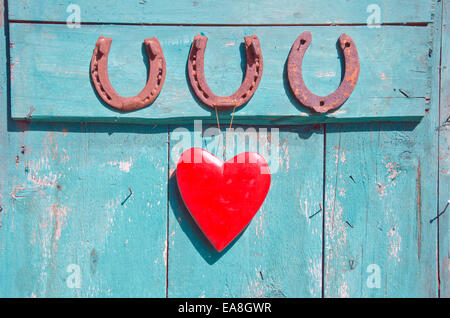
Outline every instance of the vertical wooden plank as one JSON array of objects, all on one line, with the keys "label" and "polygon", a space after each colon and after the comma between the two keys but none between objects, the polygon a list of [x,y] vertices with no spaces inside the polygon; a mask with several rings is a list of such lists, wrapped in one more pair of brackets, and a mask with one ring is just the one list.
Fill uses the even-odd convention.
[{"label": "vertical wooden plank", "polygon": [[164,297],[166,289],[166,270],[164,249],[166,240],[167,213],[167,127],[66,124],[29,124],[8,119],[7,86],[7,54],[4,26],[1,22],[0,43],[0,163],[0,297]]},{"label": "vertical wooden plank", "polygon": [[[322,249],[322,220],[320,210],[322,199],[322,176],[323,134],[319,125],[284,128],[277,134],[275,130],[269,131],[267,136],[261,135],[261,127],[256,127],[261,143],[258,148],[268,160],[272,174],[271,188],[263,205],[242,235],[220,254],[214,251],[193,221],[180,198],[175,180],[176,157],[183,138],[180,134],[180,130],[173,129],[171,133],[171,149],[169,195],[168,297],[321,297]],[[217,155],[223,153],[215,138],[203,137],[196,146],[201,146]],[[226,159],[243,151],[245,143],[236,139],[233,149],[227,148]],[[191,128],[185,129],[184,136],[193,137],[196,132]],[[246,132],[253,127],[240,127]],[[187,142],[194,147],[193,138]],[[279,156],[275,155],[279,146]],[[242,130],[239,136],[244,136]]]},{"label": "vertical wooden plank", "polygon": [[440,5],[435,1],[434,23],[430,29],[434,36],[434,43],[430,43],[430,63],[433,67],[430,82],[433,88],[428,113],[417,126],[408,123],[398,124],[389,123],[345,125],[327,125],[326,147],[325,232],[325,255],[324,296],[329,297],[438,297],[437,268],[437,224],[429,221],[436,217],[437,187],[436,159],[438,155],[438,97],[435,90],[439,85],[439,43],[436,39],[440,29]]},{"label": "vertical wooden plank", "polygon": [[411,124],[403,124],[327,125],[326,177],[325,202],[326,211],[325,226],[325,285],[324,293],[326,297],[437,297],[436,270],[436,226],[428,222],[435,215],[436,199],[435,143],[429,145],[429,138],[436,140],[428,119],[415,127]]},{"label": "vertical wooden plank", "polygon": [[[10,133],[11,149],[18,151],[16,158],[14,154],[6,159],[10,177],[12,181],[10,192],[4,203],[2,234],[3,250],[0,254],[3,280],[12,284],[2,290],[3,296],[36,297],[86,296],[105,297],[164,297],[166,268],[164,261],[164,250],[166,238],[167,189],[167,128],[102,126],[94,125],[86,127],[66,126],[33,125],[23,132]],[[71,288],[73,268],[71,263],[79,268],[81,276],[81,289]]]},{"label": "vertical wooden plank", "polygon": [[9,156],[8,137],[6,129],[7,125],[7,65],[6,46],[4,14],[5,10],[3,0],[0,0],[0,285],[6,287],[4,284],[5,280],[3,269],[4,269],[5,265],[3,265],[1,255],[5,248],[5,243],[2,239],[3,233],[2,229],[4,221],[5,207],[5,199],[7,194],[8,182],[8,172],[6,168],[6,161]]},{"label": "vertical wooden plank", "polygon": [[83,229],[82,235],[85,247],[89,250],[89,273],[86,272],[92,296],[123,297],[164,297],[166,281],[165,249],[167,222],[167,127],[125,126],[109,125],[111,126],[91,125],[87,128],[83,165],[78,173],[84,176],[86,183],[83,189],[83,210],[78,220]]},{"label": "vertical wooden plank", "polygon": [[450,5],[449,1],[442,1],[443,10],[442,29],[442,49],[441,54],[442,58],[441,69],[441,83],[440,94],[441,98],[440,103],[439,134],[439,204],[438,212],[443,213],[439,218],[438,222],[439,226],[440,285],[440,297],[450,297],[450,246],[449,242],[450,224],[450,208],[448,205],[450,198],[450,152],[449,148],[450,140],[450,132],[449,128],[450,114],[450,76],[449,72],[450,64]]}]

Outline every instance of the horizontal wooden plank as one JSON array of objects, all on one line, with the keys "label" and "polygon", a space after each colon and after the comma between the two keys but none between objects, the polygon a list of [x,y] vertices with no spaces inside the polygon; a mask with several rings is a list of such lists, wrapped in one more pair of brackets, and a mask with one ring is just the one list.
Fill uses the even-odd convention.
[{"label": "horizontal wooden plank", "polygon": [[[261,42],[264,61],[264,70],[261,82],[254,96],[246,106],[236,110],[234,120],[238,123],[273,123],[280,124],[381,120],[418,120],[423,116],[429,89],[429,30],[425,27],[405,27],[393,26],[376,29],[364,27],[196,27],[166,26],[84,26],[79,29],[71,29],[63,25],[31,24],[11,24],[11,35],[12,117],[16,119],[55,121],[90,121],[140,123],[192,123],[193,118],[202,119],[208,122],[216,122],[215,113],[199,104],[190,92],[186,74],[186,62],[191,42],[195,34],[202,33],[209,37],[205,58],[205,75],[212,90],[218,95],[229,95],[239,87],[245,65],[245,53],[242,42],[245,35],[256,34]],[[358,47],[361,69],[359,81],[349,100],[340,108],[326,116],[310,113],[293,98],[284,74],[286,60],[292,44],[298,35],[305,30],[312,31],[313,41],[305,56],[303,71],[306,83],[312,92],[322,95],[329,94],[338,87],[341,75],[341,60],[336,45],[339,34],[346,32],[352,37]],[[124,96],[133,96],[141,90],[146,80],[145,54],[142,49],[142,43],[145,38],[157,36],[161,43],[167,63],[166,81],[159,97],[151,106],[134,112],[120,113],[104,105],[98,98],[90,83],[89,72],[90,61],[97,38],[101,35],[113,38],[109,61],[109,70],[111,81],[118,93]],[[223,122],[230,119],[231,113],[220,115]]]},{"label": "horizontal wooden plank", "polygon": [[[374,3],[378,6],[382,23],[427,22],[431,20],[430,7],[431,0],[412,1],[408,0],[379,0],[375,2],[371,0],[350,1],[346,0],[318,0],[314,1],[304,0],[253,0],[249,1],[233,0],[224,1],[216,0],[205,0],[149,1],[122,1],[118,0],[105,2],[101,0],[79,0],[75,2],[79,7],[81,22],[134,23],[217,24],[296,24],[351,23],[367,23],[368,17],[376,13],[373,8]],[[65,22],[74,11],[71,0],[53,0],[51,5],[43,1],[24,0],[20,1],[9,1],[9,19],[45,21],[60,21]]]}]

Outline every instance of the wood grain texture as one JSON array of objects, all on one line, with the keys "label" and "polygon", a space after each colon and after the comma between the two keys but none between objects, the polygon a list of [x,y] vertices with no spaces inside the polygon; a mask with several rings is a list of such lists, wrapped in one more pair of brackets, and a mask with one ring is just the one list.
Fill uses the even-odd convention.
[{"label": "wood grain texture", "polygon": [[[242,44],[244,35],[255,34],[260,38],[264,61],[264,72],[258,89],[246,106],[236,110],[235,123],[267,124],[280,125],[304,123],[388,120],[418,121],[423,115],[430,89],[428,57],[430,46],[430,30],[426,27],[410,27],[392,26],[375,29],[364,27],[200,27],[154,26],[84,26],[80,29],[70,29],[63,25],[11,24],[12,114],[13,119],[25,119],[41,121],[79,121],[145,123],[192,123],[193,118],[215,123],[215,113],[199,103],[190,91],[186,75],[186,65],[189,49],[194,35],[200,33],[207,35],[209,40],[205,56],[205,75],[214,94],[225,96],[233,93],[241,84],[245,62]],[[361,68],[359,80],[353,93],[343,106],[326,116],[314,114],[299,104],[292,95],[285,77],[285,63],[292,44],[298,35],[308,29],[312,31],[313,38],[311,46],[305,56],[303,71],[306,84],[313,93],[326,96],[339,86],[341,75],[341,60],[336,45],[339,35],[344,32],[350,35],[358,46]],[[91,84],[89,74],[89,64],[96,41],[99,35],[113,38],[109,61],[109,72],[112,84],[118,93],[124,96],[132,96],[138,93],[145,84],[147,74],[143,60],[142,43],[145,38],[156,36],[161,43],[167,63],[167,74],[161,94],[151,106],[134,112],[120,113],[108,107],[97,96]],[[230,111],[222,116],[222,121],[230,120]]]},{"label": "wood grain texture", "polygon": [[[298,126],[300,127],[282,129],[277,137],[275,131],[269,131],[270,137],[258,136],[258,150],[265,155],[272,173],[271,187],[264,203],[244,232],[220,254],[216,252],[197,227],[187,211],[177,190],[175,175],[177,158],[181,153],[182,142],[191,142],[174,129],[171,134],[171,149],[169,195],[168,284],[168,297],[321,297],[322,249],[322,222],[320,209],[322,200],[322,175],[323,133],[320,126]],[[227,138],[232,146],[227,146],[226,160],[250,148],[243,140]],[[218,136],[201,140],[203,148],[220,157],[222,153]],[[195,131],[186,129],[185,134],[192,137]],[[279,158],[275,155],[279,146]]]},{"label": "wood grain texture", "polygon": [[[64,124],[32,124],[12,121],[8,117],[6,67],[0,67],[0,163],[0,297],[165,297],[166,272],[164,248],[166,237],[167,189],[167,127],[132,127],[128,126]],[[2,66],[6,65],[5,34],[4,23],[0,23],[0,61]],[[78,265],[81,271],[81,288],[70,288],[70,281],[74,273],[71,264]],[[134,193],[126,200],[129,193],[129,186]]]},{"label": "wood grain texture", "polygon": [[[83,26],[78,30],[69,30],[63,25],[11,24],[11,66],[7,60],[4,22],[0,21],[0,251],[0,297],[141,297],[244,297],[320,297],[322,292],[327,297],[437,297],[439,293],[437,275],[439,269],[441,297],[449,297],[449,209],[436,220],[449,198],[448,127],[449,105],[448,44],[449,1],[434,0],[433,22],[427,27],[400,26],[371,29],[364,27],[295,27],[280,38],[274,51],[287,53],[296,35],[307,29],[313,30],[313,46],[305,57],[308,86],[318,93],[327,93],[338,86],[340,69],[335,43],[341,31],[347,32],[359,43],[367,44],[366,58],[376,62],[365,66],[367,75],[359,97],[364,101],[380,93],[391,92],[376,105],[389,110],[393,120],[417,120],[423,115],[421,122],[339,124],[356,119],[343,113],[325,118],[311,117],[300,120],[296,117],[304,111],[290,101],[284,103],[272,96],[267,102],[262,97],[236,113],[235,123],[268,123],[273,126],[303,122],[340,122],[319,126],[284,127],[280,133],[280,160],[267,201],[241,237],[221,255],[214,254],[182,206],[173,177],[175,163],[167,156],[177,142],[172,128],[169,139],[167,126],[117,125],[121,123],[177,122],[177,114],[164,113],[164,118],[157,117],[150,106],[146,117],[138,113],[122,117],[100,104],[87,83],[90,56],[99,33],[113,36],[110,73],[115,89],[130,96],[145,84],[146,72],[140,47],[142,40],[161,31],[162,45],[174,59],[172,67],[184,69],[189,46],[195,33],[203,32],[210,37],[207,52],[207,76],[214,92],[233,92],[242,79],[240,45],[244,34],[258,32],[266,27],[219,28],[193,27],[189,32],[183,27],[141,26]],[[277,11],[271,1],[249,16],[253,1],[246,8],[230,0],[230,8],[218,14],[209,8],[215,1],[191,2],[193,12],[181,0],[164,16],[154,1],[109,3],[124,10],[109,10],[107,16],[99,14],[99,1],[80,1],[83,21],[101,22],[120,21],[133,15],[141,21],[194,21],[199,24],[199,14],[210,23],[282,23],[312,21],[351,23],[365,23],[365,8],[370,1],[295,2],[312,10],[307,16],[295,15],[286,4]],[[430,22],[429,1],[382,1],[382,22]],[[10,1],[11,18],[65,21],[68,1],[57,0],[51,6],[43,2]],[[186,76],[180,72],[170,85],[184,90],[170,98],[180,107],[182,121],[190,124],[195,117],[215,121],[215,116],[199,106],[187,91]],[[50,120],[108,121],[113,124],[33,123],[11,120],[8,96],[8,73],[5,65],[11,69],[13,117],[19,104],[22,118],[30,114],[32,120],[49,120],[46,116],[39,117],[40,107],[52,110]],[[69,264],[78,264],[82,271],[82,289],[68,288]],[[381,271],[381,288],[368,288],[370,264],[377,264]],[[213,139],[204,137],[200,145],[220,155]],[[259,114],[261,104],[263,114],[268,108],[284,109],[279,117]],[[267,42],[285,27],[267,27]],[[442,66],[440,62],[441,10],[443,5],[444,9],[442,44]],[[372,113],[362,120],[381,120],[384,113]],[[407,98],[399,93],[399,88],[419,98]],[[268,62],[279,63],[279,56],[275,52]],[[59,88],[57,97],[52,95],[51,84]],[[271,90],[278,92],[281,84],[272,83]],[[242,149],[228,149],[227,157]],[[425,104],[425,94],[431,94],[430,104]],[[228,114],[221,117],[221,125],[229,120]],[[362,112],[367,104],[355,103]],[[319,211],[325,195],[325,211]],[[192,137],[193,129],[188,126],[187,133]],[[325,244],[325,252],[322,256],[322,238]]]},{"label": "wood grain texture", "polygon": [[[118,127],[63,125],[54,126],[37,124],[9,134],[11,152],[5,164],[8,168],[10,184],[4,190],[4,199],[1,242],[3,249],[0,255],[2,289],[0,294],[5,297],[53,297],[70,296],[93,297],[132,297],[137,296],[164,297],[166,268],[164,260],[164,249],[166,237],[167,181],[167,129],[142,127],[129,130]],[[66,272],[70,264],[77,264],[81,270],[82,284],[80,289],[71,289],[67,283],[71,273]]]},{"label": "wood grain texture", "polygon": [[443,1],[442,38],[442,50],[441,54],[442,58],[441,67],[440,107],[439,126],[439,194],[438,213],[445,211],[436,222],[439,224],[439,239],[440,273],[440,296],[448,298],[450,297],[450,224],[450,207],[448,203],[450,199],[450,131],[449,127],[450,115],[450,75],[449,71],[450,67],[450,3],[447,1]]},{"label": "wood grain texture", "polygon": [[[420,136],[434,134],[433,142],[437,141],[428,118],[416,126],[411,124],[389,124],[327,125],[326,155],[325,222],[325,275],[324,296],[329,297],[437,297],[436,260],[436,225],[428,222],[435,214],[437,176],[435,166],[436,147],[431,147],[428,138],[420,138]],[[380,268],[380,288],[370,288],[367,281],[372,275],[371,263]]]},{"label": "wood grain texture", "polygon": [[[368,6],[375,3],[370,0],[360,0],[356,1],[338,0],[329,1],[325,0],[310,1],[304,0],[282,0],[278,1],[264,0],[253,0],[249,1],[231,0],[225,2],[217,0],[212,0],[142,1],[138,0],[128,1],[110,1],[106,4],[100,0],[79,0],[75,3],[80,6],[81,22],[108,23],[163,23],[186,24],[325,24],[348,23],[366,23],[368,17],[372,11],[367,12]],[[53,21],[65,22],[72,11],[67,12],[67,8],[73,1],[65,0],[52,1],[52,4],[30,0],[10,1],[10,18],[18,20]],[[430,0],[413,1],[407,0],[380,0],[375,2],[380,7],[381,19],[382,23],[430,22]]]},{"label": "wood grain texture", "polygon": [[[419,124],[403,123],[383,123],[344,125],[327,125],[326,133],[325,245],[324,260],[325,264],[324,297],[438,297],[439,291],[437,272],[437,224],[429,221],[436,217],[437,189],[438,176],[436,166],[438,153],[439,105],[440,14],[440,3],[436,2],[434,13],[435,22],[431,30],[434,41],[430,60],[433,88],[428,112]],[[379,286],[373,284],[375,266],[379,271],[381,280]]]},{"label": "wood grain texture", "polygon": [[[8,135],[6,131],[7,129],[7,121],[8,115],[7,108],[8,94],[7,73],[6,75],[7,68],[4,66],[7,65],[6,44],[5,34],[4,11],[3,0],[0,0],[0,272],[6,267],[6,263],[4,263],[4,258],[1,256],[5,248],[6,241],[2,240],[3,233],[2,229],[4,221],[4,215],[5,203],[7,199],[8,191],[10,185],[8,175],[8,170],[4,164],[10,156],[10,151]],[[3,280],[0,278],[0,286]]]}]

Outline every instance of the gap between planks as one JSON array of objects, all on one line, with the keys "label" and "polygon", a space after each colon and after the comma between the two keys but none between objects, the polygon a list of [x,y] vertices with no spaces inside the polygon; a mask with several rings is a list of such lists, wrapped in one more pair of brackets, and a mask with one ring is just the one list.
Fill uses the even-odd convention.
[{"label": "gap between planks", "polygon": [[[79,22],[80,25],[106,25],[151,26],[170,26],[181,27],[179,26],[193,27],[197,26],[204,27],[274,27],[297,26],[367,26],[367,23],[330,23],[288,24],[203,24],[181,23],[146,23],[112,22]],[[68,23],[64,21],[50,21],[28,20],[22,20],[10,19],[9,23],[34,24],[55,24],[64,25]],[[400,22],[392,23],[386,22],[384,23],[380,23],[380,26],[402,26],[423,27],[427,27],[432,22],[410,22],[398,23]]]}]

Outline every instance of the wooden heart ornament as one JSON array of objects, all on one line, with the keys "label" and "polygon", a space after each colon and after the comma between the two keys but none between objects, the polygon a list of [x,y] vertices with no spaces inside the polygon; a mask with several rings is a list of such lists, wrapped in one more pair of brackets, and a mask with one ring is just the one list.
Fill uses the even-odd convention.
[{"label": "wooden heart ornament", "polygon": [[221,251],[242,232],[260,208],[269,190],[271,179],[269,167],[265,159],[256,152],[247,152],[239,154],[225,163],[214,155],[200,148],[191,148],[182,153],[177,166],[177,182],[181,196],[191,215],[201,230],[217,251]]}]

